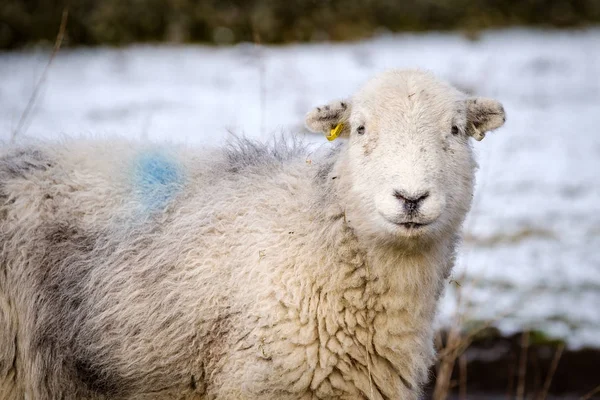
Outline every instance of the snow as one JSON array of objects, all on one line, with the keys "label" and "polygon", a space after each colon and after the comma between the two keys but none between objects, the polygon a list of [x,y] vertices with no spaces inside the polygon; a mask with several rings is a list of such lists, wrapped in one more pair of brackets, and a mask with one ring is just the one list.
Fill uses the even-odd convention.
[{"label": "snow", "polygon": [[[449,324],[455,312],[457,291],[462,293],[464,318],[473,321],[499,320],[495,324],[507,333],[521,329],[539,329],[552,336],[566,339],[570,347],[600,346],[600,131],[600,29],[568,31],[539,31],[521,30],[489,31],[473,42],[457,34],[429,34],[388,36],[350,44],[293,45],[282,47],[258,47],[248,44],[225,48],[192,46],[178,47],[169,46],[62,50],[52,64],[25,130],[32,137],[60,137],[64,135],[116,135],[209,145],[222,143],[230,130],[265,139],[278,131],[302,132],[303,115],[314,106],[347,95],[374,73],[390,67],[417,67],[430,69],[463,89],[502,100],[508,117],[505,127],[474,144],[481,165],[474,207],[465,227],[466,237],[453,278],[444,297],[438,323]],[[48,60],[48,51],[0,53],[0,138],[6,140],[15,129]],[[307,135],[308,140],[327,146],[321,137]]]}]

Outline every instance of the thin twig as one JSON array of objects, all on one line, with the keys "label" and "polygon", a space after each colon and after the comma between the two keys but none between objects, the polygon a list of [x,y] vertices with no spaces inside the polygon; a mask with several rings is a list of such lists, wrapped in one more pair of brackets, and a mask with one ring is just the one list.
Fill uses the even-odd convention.
[{"label": "thin twig", "polygon": [[440,350],[439,357],[441,358],[445,357],[451,353],[455,353],[457,356],[461,354],[467,349],[478,334],[484,330],[495,325],[499,321],[515,312],[511,310],[512,311],[507,311],[501,314],[497,317],[489,320],[482,324],[478,327],[469,331],[468,334],[459,341],[454,341],[454,346],[450,346],[449,341],[441,352]]},{"label": "thin twig", "polygon": [[459,323],[455,323],[449,330],[446,345],[444,351],[440,352],[440,364],[438,370],[434,391],[432,396],[434,400],[445,400],[448,396],[450,389],[451,378],[456,360],[459,354],[458,350],[462,341],[461,338],[460,327]]},{"label": "thin twig", "polygon": [[578,400],[588,400],[592,398],[595,394],[600,393],[600,385],[599,385],[583,396]]},{"label": "thin twig", "polygon": [[456,298],[456,309],[453,318],[453,322],[448,332],[445,347],[439,352],[439,363],[433,395],[433,400],[445,400],[448,396],[452,374],[456,360],[460,353],[459,349],[463,340],[461,337],[461,328],[463,323],[464,317],[462,313],[463,290],[462,286],[458,286]]},{"label": "thin twig", "polygon": [[60,25],[58,33],[56,37],[52,52],[45,68],[33,91],[17,125],[16,129],[12,133],[10,141],[15,142],[16,138],[23,128],[39,94],[41,88],[46,79],[49,69],[53,61],[60,49],[65,35],[68,16],[68,10],[66,7],[63,11]]},{"label": "thin twig", "polygon": [[538,397],[538,400],[544,400],[548,393],[551,383],[564,349],[565,345],[561,343],[557,348],[551,364],[550,369],[546,377],[542,391]]},{"label": "thin twig", "polygon": [[516,400],[522,400],[524,397],[526,382],[527,356],[529,345],[529,332],[525,331],[522,335],[521,340],[521,355],[519,369],[519,381],[516,396]]},{"label": "thin twig", "polygon": [[467,400],[467,358],[463,353],[459,358],[459,400]]},{"label": "thin twig", "polygon": [[261,43],[261,39],[260,34],[253,24],[253,37],[257,53],[258,64],[259,72],[259,90],[260,112],[260,135],[265,135],[266,113],[266,97],[267,93],[265,80],[266,70],[264,59],[264,52],[263,47]]},{"label": "thin twig", "polygon": [[[493,325],[498,321],[514,313],[516,310],[508,310],[497,317],[487,321],[477,328],[471,330],[465,336],[461,332],[461,328],[464,316],[458,310],[454,317],[454,322],[450,328],[445,346],[438,352],[438,363],[435,386],[432,398],[435,400],[444,400],[448,397],[451,386],[451,378],[453,370],[457,360],[471,344],[475,338],[480,332]],[[462,287],[459,287],[457,293],[457,303],[461,303],[463,294]],[[457,310],[461,307],[457,306]]]}]

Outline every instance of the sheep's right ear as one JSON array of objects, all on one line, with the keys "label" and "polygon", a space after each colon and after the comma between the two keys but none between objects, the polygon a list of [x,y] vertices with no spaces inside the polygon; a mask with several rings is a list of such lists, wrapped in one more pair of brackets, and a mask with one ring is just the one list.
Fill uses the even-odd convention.
[{"label": "sheep's right ear", "polygon": [[345,101],[335,101],[325,105],[317,107],[312,110],[306,115],[305,122],[308,129],[314,132],[324,133],[329,138],[332,132],[337,128],[338,130],[332,140],[336,137],[348,137],[350,133],[350,126],[349,121],[351,110],[351,102]]}]

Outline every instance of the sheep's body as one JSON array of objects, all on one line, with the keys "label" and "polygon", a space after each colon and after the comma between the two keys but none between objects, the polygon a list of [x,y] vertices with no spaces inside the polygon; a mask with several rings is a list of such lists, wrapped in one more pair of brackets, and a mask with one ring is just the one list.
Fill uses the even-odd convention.
[{"label": "sheep's body", "polygon": [[[427,377],[427,370],[433,360],[432,321],[445,278],[453,263],[457,225],[433,241],[409,247],[359,233],[360,227],[354,224],[352,185],[346,172],[351,161],[347,146],[340,146],[322,159],[310,159],[302,148],[277,145],[268,149],[241,140],[234,149],[195,153],[185,149],[168,150],[128,142],[76,140],[62,144],[45,144],[6,149],[0,161],[0,398],[15,399],[415,399]],[[464,178],[466,187],[472,189],[472,169]]]}]

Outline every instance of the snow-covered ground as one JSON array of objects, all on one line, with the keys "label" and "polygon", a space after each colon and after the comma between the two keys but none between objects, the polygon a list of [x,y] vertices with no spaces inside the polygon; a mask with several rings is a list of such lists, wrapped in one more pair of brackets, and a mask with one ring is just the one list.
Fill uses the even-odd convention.
[{"label": "snow-covered ground", "polygon": [[[485,33],[478,41],[470,41],[457,34],[400,35],[349,44],[302,45],[262,48],[247,44],[228,48],[195,47],[134,47],[122,49],[86,49],[61,51],[52,65],[25,128],[27,136],[42,137],[119,134],[134,137],[213,145],[223,142],[229,130],[264,138],[281,131],[300,132],[304,114],[313,106],[351,93],[360,83],[378,71],[392,67],[419,67],[429,69],[466,90],[501,99],[509,116],[505,127],[475,145],[481,165],[474,209],[466,225],[466,239],[454,277],[459,283],[466,307],[466,320],[479,321],[498,319],[497,326],[508,332],[519,329],[540,329],[553,336],[566,338],[571,347],[600,344],[600,29],[576,31],[538,31],[516,30]],[[33,90],[47,63],[48,52],[0,53],[0,139],[6,139],[17,126]],[[455,311],[457,283],[451,282],[443,303],[440,322],[447,324]],[[324,138],[309,136],[309,140],[325,143]]]}]

